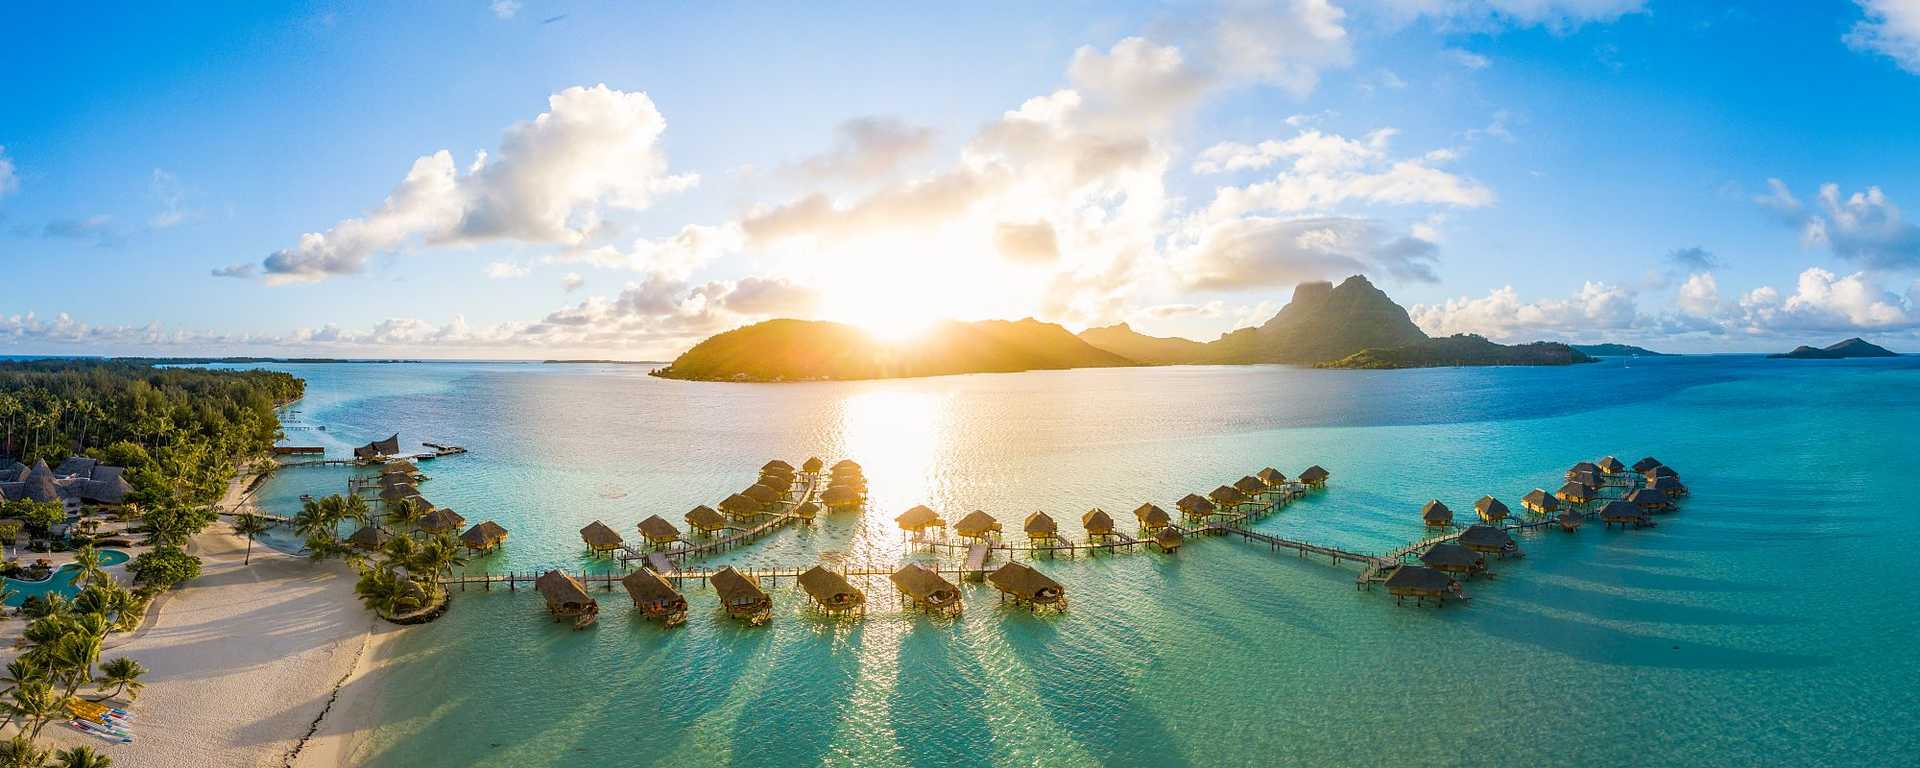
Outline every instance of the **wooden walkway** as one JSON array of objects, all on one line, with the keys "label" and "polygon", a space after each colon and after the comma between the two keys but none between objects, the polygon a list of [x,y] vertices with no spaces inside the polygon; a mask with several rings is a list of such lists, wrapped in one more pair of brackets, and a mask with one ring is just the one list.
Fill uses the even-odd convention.
[{"label": "wooden walkway", "polygon": [[679,562],[744,545],[800,519],[793,511],[801,505],[815,500],[820,480],[816,474],[807,478],[807,484],[802,494],[798,499],[781,502],[782,511],[764,513],[769,519],[750,528],[741,530],[723,538],[696,543],[682,541],[690,545],[681,548],[662,550],[648,550],[633,544],[623,545],[616,557],[624,566],[635,560],[648,560],[657,555]]}]

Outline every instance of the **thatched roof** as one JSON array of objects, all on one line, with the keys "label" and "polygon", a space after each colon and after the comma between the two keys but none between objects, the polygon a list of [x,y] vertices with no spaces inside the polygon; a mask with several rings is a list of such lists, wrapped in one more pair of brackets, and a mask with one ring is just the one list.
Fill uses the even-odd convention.
[{"label": "thatched roof", "polygon": [[766,486],[784,495],[794,487],[794,479],[792,475],[769,474],[763,474],[757,479],[757,484]]},{"label": "thatched roof", "polygon": [[984,536],[990,532],[997,532],[1002,530],[1002,524],[993,516],[981,510],[977,510],[969,513],[953,525],[954,531],[961,536],[973,538]]},{"label": "thatched roof", "polygon": [[864,602],[864,593],[852,585],[842,574],[828,570],[817,565],[798,576],[798,583],[813,599],[826,606],[837,608],[848,608],[860,605]]},{"label": "thatched roof", "polygon": [[668,581],[657,573],[647,568],[639,568],[621,579],[621,583],[636,606],[654,613],[674,613],[686,611],[687,601]]},{"label": "thatched roof", "polygon": [[399,445],[397,433],[385,439],[372,442],[365,446],[353,448],[355,458],[362,459],[393,455],[399,453]]},{"label": "thatched roof", "polygon": [[1485,525],[1475,525],[1468,528],[1459,539],[1461,545],[1473,550],[1484,550],[1508,547],[1514,545],[1514,541],[1509,533],[1505,530],[1497,527]]},{"label": "thatched roof", "polygon": [[1523,504],[1530,508],[1538,510],[1544,513],[1552,512],[1558,508],[1558,499],[1542,489],[1536,488],[1525,495],[1522,499]]},{"label": "thatched roof", "polygon": [[1317,465],[1313,465],[1300,473],[1299,478],[1301,482],[1308,483],[1316,483],[1323,482],[1330,477],[1330,473],[1325,469]]},{"label": "thatched roof", "polygon": [[1663,465],[1661,461],[1651,456],[1647,456],[1634,463],[1631,467],[1632,471],[1639,473],[1643,473],[1649,470]]},{"label": "thatched roof", "polygon": [[1635,506],[1624,501],[1615,500],[1603,505],[1599,512],[1604,521],[1615,521],[1634,520],[1644,518],[1645,514]]},{"label": "thatched roof", "polygon": [[1208,498],[1217,505],[1230,506],[1244,501],[1245,497],[1238,489],[1228,485],[1221,485],[1208,494]]},{"label": "thatched roof", "polygon": [[1658,477],[1651,481],[1649,487],[1667,493],[1671,496],[1675,491],[1684,491],[1685,487],[1677,477]]},{"label": "thatched roof", "polygon": [[816,456],[805,459],[801,467],[802,472],[811,474],[820,472],[825,467],[823,460]]},{"label": "thatched roof", "polygon": [[1264,483],[1269,486],[1275,486],[1283,484],[1287,481],[1286,475],[1280,471],[1272,467],[1268,467],[1259,471],[1255,476]]},{"label": "thatched roof", "polygon": [[1449,507],[1435,498],[1426,503],[1422,509],[1422,518],[1429,525],[1444,525],[1452,522],[1452,513]]},{"label": "thatched roof", "polygon": [[1176,502],[1176,507],[1184,513],[1195,515],[1209,514],[1215,510],[1215,505],[1207,499],[1197,494],[1189,494]]},{"label": "thatched roof", "polygon": [[1583,461],[1575,464],[1566,472],[1566,477],[1570,480],[1580,473],[1597,474],[1601,473],[1598,465],[1593,462]]},{"label": "thatched roof", "polygon": [[415,496],[419,495],[417,488],[411,484],[395,484],[383,486],[380,491],[379,497],[383,502],[396,503],[410,496]]},{"label": "thatched roof", "polygon": [[1605,456],[1597,464],[1598,468],[1603,472],[1609,474],[1616,474],[1626,472],[1626,467],[1620,460],[1613,456]]},{"label": "thatched roof", "polygon": [[1135,509],[1134,513],[1141,527],[1153,529],[1161,528],[1171,523],[1171,519],[1166,511],[1151,503],[1146,503]]},{"label": "thatched roof", "polygon": [[1592,499],[1596,492],[1592,487],[1576,481],[1569,481],[1556,491],[1555,496],[1563,501],[1578,502]]},{"label": "thatched roof", "polygon": [[1647,479],[1652,480],[1662,477],[1679,477],[1679,473],[1671,467],[1665,465],[1661,465],[1645,471],[1643,474]]},{"label": "thatched roof", "polygon": [[1440,570],[1457,569],[1470,569],[1481,564],[1484,559],[1463,546],[1453,543],[1440,543],[1434,545],[1421,555],[1421,560],[1426,566]]},{"label": "thatched roof", "polygon": [[771,471],[778,472],[782,472],[790,474],[794,471],[794,467],[783,460],[775,459],[768,462],[761,468],[762,472],[767,472]]},{"label": "thatched roof", "polygon": [[1584,471],[1578,472],[1569,472],[1565,478],[1570,482],[1576,482],[1589,487],[1596,488],[1600,487],[1602,483],[1600,474],[1596,472]]},{"label": "thatched roof", "polygon": [[803,519],[812,519],[816,517],[820,511],[820,505],[810,501],[799,504],[793,511],[793,514]]},{"label": "thatched roof", "polygon": [[606,550],[620,547],[623,541],[620,535],[610,527],[597,520],[580,529],[580,534],[589,548],[596,550]]},{"label": "thatched roof", "polygon": [[508,536],[508,531],[494,521],[488,520],[475,525],[462,534],[460,538],[467,547],[474,549],[486,549],[494,547],[507,540]]},{"label": "thatched roof", "polygon": [[687,512],[684,518],[690,526],[696,529],[710,532],[726,528],[728,522],[724,516],[715,510],[704,505],[700,505]]},{"label": "thatched roof", "polygon": [[1388,576],[1384,584],[1391,593],[1398,594],[1425,595],[1437,595],[1452,591],[1455,581],[1442,572],[1424,566],[1402,565],[1397,567]]},{"label": "thatched roof", "polygon": [[937,607],[951,604],[959,600],[960,594],[957,588],[938,573],[917,564],[907,564],[888,577],[898,589],[917,602],[923,602]]},{"label": "thatched roof", "polygon": [[422,517],[419,522],[419,526],[423,531],[436,532],[457,530],[466,524],[465,518],[450,508],[439,508],[431,511]]},{"label": "thatched roof", "polygon": [[858,503],[862,494],[858,489],[845,486],[831,486],[821,495],[821,499],[829,505],[841,505]]},{"label": "thatched roof", "polygon": [[637,527],[642,536],[651,541],[671,541],[679,538],[679,530],[667,520],[657,515],[652,515],[638,523]]},{"label": "thatched roof", "polygon": [[1267,488],[1267,484],[1256,477],[1249,475],[1241,478],[1233,483],[1234,488],[1249,497],[1262,492]]},{"label": "thatched roof", "polygon": [[1030,536],[1051,536],[1057,534],[1058,528],[1057,524],[1050,516],[1043,512],[1036,512],[1028,515],[1023,522],[1023,530]]},{"label": "thatched roof", "polygon": [[379,549],[392,539],[392,534],[382,529],[369,525],[357,530],[346,539],[346,543],[358,549],[370,551]]},{"label": "thatched roof", "polygon": [[1171,550],[1180,546],[1183,541],[1183,537],[1178,531],[1171,527],[1162,527],[1155,533],[1154,542],[1163,549]]},{"label": "thatched roof", "polygon": [[1064,597],[1064,588],[1060,583],[1030,567],[1018,562],[1008,562],[992,573],[986,579],[998,590],[1022,601],[1041,603],[1052,603]]},{"label": "thatched roof", "polygon": [[729,565],[710,576],[709,581],[718,594],[722,603],[730,609],[746,608],[758,605],[770,604],[771,600],[767,593],[759,586],[755,577],[742,574]]},{"label": "thatched roof", "polygon": [[846,472],[861,472],[861,466],[857,463],[850,459],[843,459],[834,463],[831,468],[833,473],[838,474]]},{"label": "thatched roof", "polygon": [[1561,512],[1557,518],[1560,523],[1563,527],[1572,528],[1579,527],[1584,521],[1584,517],[1572,509],[1568,509]]},{"label": "thatched roof", "polygon": [[721,501],[718,506],[719,510],[732,516],[745,516],[759,513],[765,508],[763,503],[741,494],[734,494]]},{"label": "thatched roof", "polygon": [[924,505],[916,505],[897,517],[896,521],[903,530],[917,531],[930,527],[944,527],[945,523],[935,511]]},{"label": "thatched roof", "polygon": [[740,494],[764,505],[773,503],[782,500],[783,494],[779,491],[765,484],[758,483],[749,487]]},{"label": "thatched roof", "polygon": [[1475,502],[1475,510],[1480,518],[1489,522],[1497,522],[1509,516],[1511,512],[1509,507],[1502,502],[1490,495],[1485,495]]},{"label": "thatched roof", "polygon": [[1638,507],[1650,509],[1661,508],[1669,505],[1671,501],[1666,492],[1662,490],[1651,488],[1640,488],[1629,493],[1625,500]]},{"label": "thatched roof", "polygon": [[592,607],[597,608],[597,603],[590,595],[582,584],[572,576],[557,570],[550,570],[535,580],[535,589],[542,594],[550,611],[559,612],[574,612]]},{"label": "thatched roof", "polygon": [[382,466],[380,471],[383,476],[390,475],[407,475],[418,474],[419,470],[416,464],[408,460],[400,460],[387,463]]},{"label": "thatched roof", "polygon": [[856,476],[837,477],[830,480],[828,489],[844,488],[863,493],[868,490],[868,484],[864,477]]},{"label": "thatched roof", "polygon": [[1101,535],[1113,533],[1115,526],[1114,521],[1109,514],[1100,509],[1096,508],[1088,511],[1081,516],[1083,527],[1089,535]]}]

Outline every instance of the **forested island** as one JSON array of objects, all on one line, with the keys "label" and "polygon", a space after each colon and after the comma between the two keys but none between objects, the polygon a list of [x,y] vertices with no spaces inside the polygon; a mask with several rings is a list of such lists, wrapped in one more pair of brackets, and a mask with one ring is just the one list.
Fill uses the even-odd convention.
[{"label": "forested island", "polygon": [[1785,359],[1838,359],[1872,357],[1895,357],[1897,353],[1855,337],[1821,348],[1802,345],[1789,352],[1769,355],[1770,358]]}]

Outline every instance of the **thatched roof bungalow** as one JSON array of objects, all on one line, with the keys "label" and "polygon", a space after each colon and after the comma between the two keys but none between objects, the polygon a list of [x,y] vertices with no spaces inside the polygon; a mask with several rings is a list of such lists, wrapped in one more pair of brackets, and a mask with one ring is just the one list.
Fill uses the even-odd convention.
[{"label": "thatched roof bungalow", "polygon": [[639,532],[647,543],[657,546],[670,543],[679,539],[680,533],[678,529],[665,519],[656,514],[641,521],[637,526]]},{"label": "thatched roof bungalow", "polygon": [[954,531],[963,538],[976,539],[986,539],[1002,531],[1002,524],[993,516],[980,510],[975,510],[962,518],[954,524]]},{"label": "thatched roof bungalow", "polygon": [[353,454],[356,459],[363,460],[375,460],[398,454],[400,449],[397,433],[385,439],[371,442],[364,446],[353,448]]},{"label": "thatched roof bungalow", "polygon": [[1563,502],[1576,505],[1589,503],[1596,498],[1597,493],[1594,487],[1582,483],[1569,481],[1556,491],[1555,497]]},{"label": "thatched roof bungalow", "polygon": [[1027,516],[1023,523],[1023,530],[1031,541],[1044,541],[1058,538],[1058,525],[1050,516],[1043,512],[1036,512]]},{"label": "thatched roof bungalow", "polygon": [[1485,495],[1475,502],[1474,507],[1479,518],[1486,523],[1498,523],[1510,516],[1510,508],[1502,502],[1490,495]]},{"label": "thatched roof bungalow", "polygon": [[912,605],[934,613],[956,613],[961,607],[961,595],[957,587],[937,573],[917,564],[907,564],[888,577]]},{"label": "thatched roof bungalow", "polygon": [[1604,484],[1601,473],[1583,471],[1581,472],[1569,472],[1566,479],[1570,482],[1575,482],[1593,488],[1601,488]]},{"label": "thatched roof bungalow", "polygon": [[365,551],[377,551],[386,545],[392,538],[392,534],[371,524],[360,528],[347,537],[346,543],[355,548]]},{"label": "thatched roof bungalow", "polygon": [[378,495],[381,501],[390,504],[396,504],[409,497],[419,495],[418,489],[410,483],[397,483],[382,486]]},{"label": "thatched roof bungalow", "polygon": [[837,476],[846,474],[859,475],[863,470],[859,464],[850,459],[842,459],[831,466],[830,470],[833,475]]},{"label": "thatched roof bungalow", "polygon": [[1639,509],[1647,511],[1666,511],[1673,508],[1673,503],[1664,491],[1651,488],[1640,488],[1629,493],[1625,500]]},{"label": "thatched roof bungalow", "polygon": [[1151,532],[1164,528],[1171,524],[1171,518],[1165,510],[1151,503],[1146,503],[1133,510],[1140,528]]},{"label": "thatched roof bungalow", "polygon": [[1098,508],[1094,508],[1083,514],[1081,520],[1084,529],[1089,536],[1108,536],[1115,533],[1115,523],[1109,514]]},{"label": "thatched roof bungalow", "polygon": [[841,574],[817,565],[798,576],[798,583],[816,605],[828,613],[850,612],[862,610],[865,598],[864,593],[853,585]]},{"label": "thatched roof bungalow", "polygon": [[1425,524],[1430,527],[1444,527],[1452,525],[1452,519],[1453,515],[1449,507],[1437,499],[1432,499],[1422,507],[1421,515]]},{"label": "thatched roof bungalow", "polygon": [[715,510],[704,505],[700,505],[687,512],[684,518],[690,527],[704,534],[710,535],[729,527],[729,523],[726,517]]},{"label": "thatched roof bungalow", "polygon": [[837,510],[857,508],[864,503],[864,494],[857,489],[846,486],[835,485],[830,487],[822,493],[821,498],[828,508]]},{"label": "thatched roof bungalow", "polygon": [[782,460],[774,459],[763,465],[761,469],[762,473],[771,472],[777,472],[791,475],[796,470],[792,465]]},{"label": "thatched roof bungalow", "polygon": [[1008,562],[987,577],[988,582],[1007,599],[1011,599],[1016,605],[1025,605],[1031,608],[1048,607],[1064,609],[1066,605],[1066,594],[1063,586],[1057,581],[1022,563]]},{"label": "thatched roof bungalow", "polygon": [[1535,488],[1522,497],[1522,507],[1533,513],[1544,515],[1554,513],[1559,507],[1559,500],[1554,496],[1539,488]]},{"label": "thatched roof bungalow", "polygon": [[777,490],[763,483],[756,483],[739,494],[759,503],[763,507],[784,500],[784,494]]},{"label": "thatched roof bungalow", "polygon": [[1241,478],[1233,483],[1234,488],[1250,499],[1267,490],[1268,485],[1256,477],[1249,475]]},{"label": "thatched roof bungalow", "polygon": [[1631,467],[1633,472],[1643,474],[1647,471],[1663,465],[1661,461],[1651,456],[1647,456],[1634,463]]},{"label": "thatched roof bungalow", "polygon": [[799,504],[795,507],[792,514],[803,521],[812,521],[817,517],[821,510],[820,505],[810,501]]},{"label": "thatched roof bungalow", "polygon": [[822,471],[825,466],[823,460],[816,456],[812,456],[805,460],[801,466],[801,472],[808,474],[817,474]]},{"label": "thatched roof bungalow", "polygon": [[795,483],[793,475],[763,474],[756,480],[756,485],[763,485],[777,492],[782,497],[786,496],[792,489]]},{"label": "thatched roof bungalow", "polygon": [[1458,544],[1445,542],[1434,545],[1421,555],[1421,561],[1425,566],[1444,573],[1470,575],[1485,568],[1485,561],[1482,556]]},{"label": "thatched roof bungalow", "polygon": [[1626,473],[1626,466],[1616,457],[1610,455],[1603,458],[1596,463],[1600,472],[1610,475]]},{"label": "thatched roof bungalow", "polygon": [[1569,532],[1576,531],[1584,522],[1584,516],[1579,513],[1572,508],[1568,508],[1560,513],[1557,518],[1558,523],[1563,530]]},{"label": "thatched roof bungalow", "polygon": [[1565,473],[1565,477],[1570,480],[1575,479],[1577,475],[1583,474],[1598,475],[1601,471],[1598,465],[1593,462],[1587,461],[1583,461],[1575,464]]},{"label": "thatched roof bungalow", "polygon": [[1396,602],[1401,602],[1407,597],[1415,597],[1418,603],[1430,598],[1438,600],[1443,605],[1447,597],[1458,596],[1460,586],[1458,581],[1436,570],[1424,566],[1400,565],[1389,574],[1384,584],[1389,593],[1396,597]]},{"label": "thatched roof bungalow", "polygon": [[745,495],[736,493],[721,501],[718,507],[720,511],[737,520],[752,517],[764,512],[764,504]]},{"label": "thatched roof bungalow", "polygon": [[917,535],[933,528],[945,529],[946,523],[935,511],[924,505],[916,505],[897,517],[896,521],[903,530]]},{"label": "thatched roof bungalow", "polygon": [[1179,531],[1170,526],[1166,526],[1158,529],[1153,536],[1153,543],[1163,551],[1170,553],[1176,551],[1183,543],[1183,537]]},{"label": "thatched roof bungalow", "polygon": [[1191,518],[1203,517],[1214,514],[1216,510],[1214,504],[1204,497],[1197,494],[1189,494],[1176,502],[1176,506],[1184,516]]},{"label": "thatched roof bungalow", "polygon": [[1651,481],[1647,487],[1666,493],[1670,498],[1687,495],[1689,489],[1676,477],[1658,477]]},{"label": "thatched roof bungalow", "polygon": [[1230,509],[1245,501],[1245,495],[1231,485],[1221,485],[1208,494],[1208,499],[1220,508]]},{"label": "thatched roof bungalow", "polygon": [[1323,487],[1330,477],[1330,472],[1318,465],[1313,465],[1300,473],[1299,481],[1311,487]]},{"label": "thatched roof bungalow", "polygon": [[1650,469],[1641,474],[1646,481],[1651,482],[1663,477],[1668,477],[1679,478],[1679,473],[1671,467],[1665,465],[1661,465]]},{"label": "thatched roof bungalow", "polygon": [[713,574],[708,580],[719,595],[722,607],[730,617],[755,625],[763,624],[771,617],[772,603],[771,597],[759,586],[756,577],[743,574],[729,566]]},{"label": "thatched roof bungalow", "polygon": [[488,520],[480,523],[470,528],[460,536],[462,543],[469,551],[478,552],[485,552],[493,550],[505,542],[508,538],[508,531],[494,521]]},{"label": "thatched roof bungalow", "polygon": [[558,619],[574,618],[576,629],[591,624],[598,611],[597,601],[589,595],[585,587],[573,576],[557,570],[550,570],[540,576],[535,582],[535,589],[543,595],[548,611]]},{"label": "thatched roof bungalow", "polygon": [[420,475],[421,473],[417,465],[409,460],[397,460],[382,465],[380,471],[381,476],[390,476],[411,477]]},{"label": "thatched roof bungalow", "polygon": [[1280,471],[1272,467],[1266,467],[1258,472],[1255,476],[1257,478],[1270,488],[1277,487],[1285,485],[1288,481],[1287,477]]},{"label": "thatched roof bungalow", "polygon": [[1609,528],[1616,524],[1626,527],[1630,525],[1635,528],[1651,527],[1655,525],[1651,518],[1643,511],[1628,502],[1615,500],[1609,502],[1601,508],[1599,513],[1604,525]]},{"label": "thatched roof bungalow", "polygon": [[465,518],[450,508],[438,508],[429,512],[420,519],[418,525],[421,530],[432,533],[450,532],[462,528],[466,523]]},{"label": "thatched roof bungalow", "polygon": [[623,545],[623,539],[615,530],[600,521],[596,520],[581,529],[580,533],[583,540],[589,549],[597,554],[618,549]]},{"label": "thatched roof bungalow", "polygon": [[663,621],[669,627],[683,623],[688,609],[688,602],[664,577],[647,568],[639,568],[621,579],[621,583],[631,598],[634,606],[646,619]]},{"label": "thatched roof bungalow", "polygon": [[1475,525],[1468,528],[1459,539],[1460,545],[1471,551],[1486,554],[1506,555],[1517,552],[1517,544],[1505,529],[1487,525]]}]

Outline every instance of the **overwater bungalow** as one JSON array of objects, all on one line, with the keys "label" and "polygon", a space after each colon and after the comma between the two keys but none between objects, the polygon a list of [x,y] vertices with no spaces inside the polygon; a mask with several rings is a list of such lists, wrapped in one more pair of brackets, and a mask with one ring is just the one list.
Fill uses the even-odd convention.
[{"label": "overwater bungalow", "polygon": [[385,439],[371,442],[364,446],[353,448],[354,459],[365,461],[374,461],[381,460],[389,456],[397,455],[400,451],[397,433]]},{"label": "overwater bungalow", "polygon": [[1150,532],[1157,531],[1171,524],[1171,519],[1166,511],[1151,503],[1146,503],[1135,509],[1134,513],[1141,529]]},{"label": "overwater bungalow", "polygon": [[805,460],[801,466],[801,471],[806,474],[811,475],[815,475],[821,472],[825,466],[823,460],[816,456],[812,456]]},{"label": "overwater bungalow", "polygon": [[1492,524],[1498,524],[1510,515],[1510,508],[1502,502],[1490,495],[1486,495],[1476,501],[1474,507],[1479,518],[1484,522]]},{"label": "overwater bungalow", "polygon": [[756,483],[739,494],[759,503],[762,509],[784,500],[785,494],[763,483]]},{"label": "overwater bungalow", "polygon": [[1647,488],[1640,488],[1629,493],[1625,500],[1636,507],[1646,512],[1667,511],[1673,509],[1673,503],[1665,492],[1657,489]]},{"label": "overwater bungalow", "polygon": [[1231,485],[1221,485],[1208,494],[1208,499],[1223,510],[1230,511],[1240,504],[1246,501],[1245,495]]},{"label": "overwater bungalow", "polygon": [[1443,542],[1434,545],[1419,557],[1425,566],[1444,573],[1455,574],[1467,577],[1485,568],[1484,557],[1458,544]]},{"label": "overwater bungalow", "polygon": [[1093,508],[1081,516],[1083,527],[1090,539],[1107,537],[1115,534],[1115,523],[1109,514],[1098,508]]},{"label": "overwater bungalow", "polygon": [[1159,528],[1153,535],[1152,543],[1163,552],[1170,553],[1177,551],[1182,544],[1184,538],[1179,531],[1170,526]]},{"label": "overwater bungalow", "polygon": [[1597,493],[1594,487],[1579,482],[1569,481],[1556,491],[1555,497],[1561,501],[1569,504],[1580,505],[1589,503],[1596,498]]},{"label": "overwater bungalow", "polygon": [[1633,472],[1643,474],[1647,471],[1657,467],[1662,466],[1662,462],[1652,456],[1647,456],[1634,463],[1631,467]]},{"label": "overwater bungalow", "polygon": [[721,606],[729,616],[755,626],[766,623],[771,618],[772,602],[770,595],[758,585],[757,578],[743,574],[728,565],[710,576],[709,581],[719,595]]},{"label": "overwater bungalow", "polygon": [[1670,478],[1679,479],[1679,475],[1677,471],[1665,465],[1661,465],[1645,471],[1642,475],[1643,479],[1649,483],[1657,482],[1661,478]]},{"label": "overwater bungalow", "polygon": [[1234,482],[1233,487],[1249,499],[1253,499],[1268,489],[1268,485],[1256,477],[1249,475]]},{"label": "overwater bungalow", "polygon": [[761,469],[762,473],[775,472],[787,474],[791,474],[796,470],[793,466],[782,460],[774,459],[763,465]]},{"label": "overwater bungalow", "polygon": [[1647,487],[1661,491],[1667,494],[1670,498],[1688,495],[1688,488],[1676,477],[1658,477],[1649,482]]},{"label": "overwater bungalow", "polygon": [[1593,462],[1585,461],[1574,464],[1565,474],[1565,478],[1569,480],[1574,480],[1579,474],[1599,475],[1601,471],[1598,465]]},{"label": "overwater bungalow", "polygon": [[1619,524],[1624,528],[1630,525],[1635,528],[1651,527],[1655,525],[1647,513],[1627,502],[1615,500],[1609,502],[1602,507],[1599,513],[1605,527],[1611,528],[1615,524]]},{"label": "overwater bungalow", "polygon": [[911,605],[931,613],[950,615],[960,610],[962,602],[959,590],[938,573],[917,564],[907,564],[888,577]]},{"label": "overwater bungalow", "polygon": [[930,529],[939,529],[944,532],[947,524],[935,511],[924,505],[917,505],[897,517],[896,521],[902,529],[917,538],[923,535]]},{"label": "overwater bungalow", "polygon": [[408,460],[399,460],[383,464],[380,470],[382,476],[414,477],[421,474],[417,465]]},{"label": "overwater bungalow", "polygon": [[1067,603],[1064,587],[1057,581],[1022,563],[1008,562],[987,577],[988,582],[1001,593],[1003,599],[1010,599],[1017,605],[1023,605],[1035,610],[1044,607],[1064,610]]},{"label": "overwater bungalow", "polygon": [[1437,499],[1432,499],[1422,507],[1421,515],[1425,524],[1430,527],[1446,527],[1452,525],[1452,513],[1449,507]]},{"label": "overwater bungalow", "polygon": [[821,510],[820,505],[810,501],[802,503],[793,509],[792,515],[805,522],[810,522],[816,519]]},{"label": "overwater bungalow", "polygon": [[857,463],[850,459],[843,459],[831,465],[831,472],[836,475],[847,473],[858,474],[862,472],[861,466]]},{"label": "overwater bungalow", "polygon": [[1522,497],[1523,508],[1535,514],[1545,515],[1550,514],[1559,509],[1559,500],[1542,489],[1536,488]]},{"label": "overwater bungalow", "polygon": [[1504,556],[1518,553],[1517,544],[1509,533],[1502,528],[1486,525],[1473,525],[1466,530],[1458,540],[1461,546],[1476,553]]},{"label": "overwater bungalow", "polygon": [[1043,512],[1036,512],[1027,516],[1023,523],[1023,529],[1031,544],[1038,545],[1058,538],[1058,529],[1057,524],[1050,516]]},{"label": "overwater bungalow", "polygon": [[414,485],[418,482],[419,478],[415,476],[404,473],[379,474],[376,481],[380,486],[385,487],[396,485],[405,485],[410,486]]},{"label": "overwater bungalow", "polygon": [[984,540],[990,539],[1002,531],[1002,524],[993,516],[980,510],[975,510],[962,518],[954,524],[954,531],[960,536],[967,539]]},{"label": "overwater bungalow", "polygon": [[842,486],[831,486],[821,494],[821,500],[831,510],[839,510],[856,509],[864,504],[864,494],[853,488]]},{"label": "overwater bungalow", "polygon": [[1572,532],[1577,530],[1584,522],[1584,516],[1580,514],[1571,507],[1562,511],[1556,519],[1561,528],[1565,531]]},{"label": "overwater bungalow", "polygon": [[662,621],[668,628],[684,623],[689,603],[667,580],[657,573],[647,568],[638,568],[621,579],[621,583],[631,598],[634,606],[646,619]]},{"label": "overwater bungalow", "polygon": [[467,520],[452,509],[443,507],[431,510],[419,520],[418,526],[421,530],[431,533],[439,533],[455,531],[465,526]]},{"label": "overwater bungalow", "polygon": [[763,485],[774,490],[783,498],[789,494],[794,484],[794,479],[792,475],[769,474],[762,474],[757,480],[756,485]]},{"label": "overwater bungalow", "polygon": [[680,531],[668,521],[656,514],[652,515],[638,523],[637,527],[644,540],[650,545],[659,546],[668,544],[679,539]]},{"label": "overwater bungalow", "polygon": [[1277,488],[1285,485],[1288,481],[1287,477],[1280,471],[1272,467],[1266,467],[1254,475],[1269,488]]},{"label": "overwater bungalow", "polygon": [[726,517],[717,511],[704,505],[698,505],[687,513],[683,518],[691,528],[703,534],[711,536],[731,526]]},{"label": "overwater bungalow", "polygon": [[1616,475],[1626,473],[1626,467],[1620,460],[1615,457],[1610,455],[1603,458],[1597,462],[1599,471],[1607,475]]},{"label": "overwater bungalow", "polygon": [[549,570],[535,580],[535,589],[542,594],[549,612],[558,620],[572,619],[575,628],[580,629],[591,625],[597,617],[598,605],[579,581],[569,574],[556,570]]},{"label": "overwater bungalow", "polygon": [[460,535],[460,539],[468,552],[490,552],[504,543],[508,538],[508,531],[494,521],[488,520],[475,525]]},{"label": "overwater bungalow", "polygon": [[396,504],[409,497],[415,497],[419,496],[418,488],[410,484],[395,484],[383,486],[379,493],[379,497],[382,502],[389,505]]},{"label": "overwater bungalow", "polygon": [[1458,581],[1441,572],[1424,566],[1399,565],[1389,574],[1384,583],[1386,590],[1396,598],[1396,603],[1403,603],[1405,597],[1414,597],[1419,604],[1430,598],[1444,605],[1447,598],[1459,596],[1460,586]]},{"label": "overwater bungalow", "polygon": [[581,537],[589,549],[596,554],[608,552],[621,548],[623,541],[621,537],[614,529],[599,521],[595,520],[580,530]]},{"label": "overwater bungalow", "polygon": [[1330,472],[1318,465],[1314,465],[1301,472],[1298,479],[1301,483],[1314,488],[1323,488],[1330,477]]},{"label": "overwater bungalow", "polygon": [[1216,510],[1215,505],[1206,498],[1196,494],[1189,494],[1176,502],[1176,508],[1187,518],[1203,518],[1214,514]]},{"label": "overwater bungalow", "polygon": [[1576,482],[1591,488],[1599,488],[1604,486],[1603,477],[1599,472],[1593,472],[1583,471],[1581,472],[1569,472],[1566,479],[1570,482]]},{"label": "overwater bungalow", "polygon": [[347,537],[346,544],[363,551],[376,551],[384,547],[392,538],[392,534],[376,526],[368,525],[360,528]]},{"label": "overwater bungalow", "polygon": [[863,609],[865,597],[863,592],[854,586],[841,574],[817,565],[798,576],[798,583],[817,607],[829,614],[858,612]]},{"label": "overwater bungalow", "polygon": [[764,510],[764,505],[754,499],[744,495],[735,493],[722,501],[718,506],[718,510],[737,520],[742,520],[762,514]]}]

